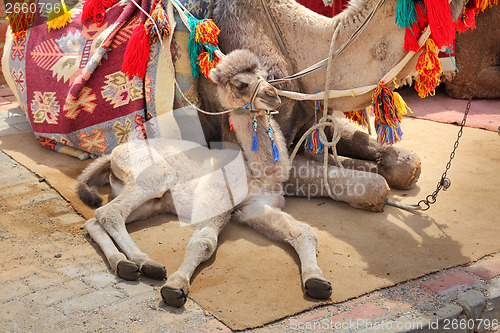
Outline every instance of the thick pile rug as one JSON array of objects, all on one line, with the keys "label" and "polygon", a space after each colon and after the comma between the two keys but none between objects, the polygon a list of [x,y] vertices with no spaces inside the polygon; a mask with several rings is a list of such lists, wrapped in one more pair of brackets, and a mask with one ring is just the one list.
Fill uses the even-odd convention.
[{"label": "thick pile rug", "polygon": [[[441,192],[435,205],[427,212],[412,213],[388,206],[383,213],[372,213],[354,209],[345,204],[325,199],[288,198],[285,210],[297,218],[313,226],[319,237],[319,264],[328,279],[332,282],[333,292],[330,302],[341,302],[378,289],[449,267],[468,263],[500,250],[499,196],[500,178],[500,137],[494,132],[466,127],[459,148],[448,175],[453,185],[445,192]],[[193,277],[190,297],[231,328],[240,329],[255,327],[305,310],[324,303],[305,298],[301,289],[298,257],[289,246],[269,240],[245,226],[230,222],[220,236],[218,250],[208,262],[201,265]],[[393,191],[392,197],[408,203],[415,203],[433,191],[442,174],[458,130],[457,126],[405,117],[402,124],[405,135],[401,145],[414,149],[422,158],[422,174],[416,187],[407,191]],[[0,149],[47,180],[86,218],[92,217],[92,211],[84,206],[74,194],[75,179],[88,162],[47,150],[38,144],[31,132],[0,138]],[[183,228],[175,216],[163,215],[146,221],[136,222],[128,226],[133,238],[142,249],[167,267],[169,273],[175,272],[180,263],[191,231],[189,226]]]}]

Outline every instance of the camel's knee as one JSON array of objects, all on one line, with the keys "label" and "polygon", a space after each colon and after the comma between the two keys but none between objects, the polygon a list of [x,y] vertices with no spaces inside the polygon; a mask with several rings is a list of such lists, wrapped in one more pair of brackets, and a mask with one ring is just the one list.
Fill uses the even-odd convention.
[{"label": "camel's knee", "polygon": [[111,202],[106,205],[101,207],[96,210],[94,214],[97,221],[107,230],[110,228],[117,229],[119,225],[123,224],[124,225],[127,215],[124,208]]},{"label": "camel's knee", "polygon": [[217,241],[218,235],[213,229],[205,227],[199,231],[194,233],[188,243],[187,248],[191,251],[195,251],[200,257],[201,261],[204,261],[210,258],[217,246]]},{"label": "camel's knee", "polygon": [[318,238],[316,233],[312,227],[304,223],[300,223],[300,234],[296,238],[291,240],[290,242],[294,247],[299,246],[302,244],[307,244],[310,246],[314,246],[312,247],[317,248],[318,242]]}]

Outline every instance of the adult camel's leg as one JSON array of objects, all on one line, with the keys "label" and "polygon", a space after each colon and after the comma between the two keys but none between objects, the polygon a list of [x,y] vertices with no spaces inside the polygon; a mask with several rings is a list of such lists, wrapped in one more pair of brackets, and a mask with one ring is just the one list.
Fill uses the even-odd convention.
[{"label": "adult camel's leg", "polygon": [[186,247],[186,251],[183,261],[178,270],[169,277],[161,290],[162,297],[167,304],[172,306],[179,307],[183,305],[186,301],[190,286],[190,280],[196,268],[203,262],[209,259],[212,255],[217,247],[217,242],[219,233],[230,218],[230,211],[194,225],[194,231]]},{"label": "adult camel's leg", "polygon": [[255,203],[244,207],[234,215],[239,222],[247,224],[258,231],[272,239],[286,242],[294,248],[300,258],[301,266],[302,283],[305,293],[312,298],[321,299],[326,299],[331,296],[332,290],[330,282],[325,279],[321,270],[318,266],[316,253],[317,247],[317,236],[313,229],[307,224],[296,221],[293,217],[277,208],[255,202]]},{"label": "adult camel's leg", "polygon": [[407,189],[414,185],[420,176],[421,168],[421,164],[420,159],[416,153],[408,149],[397,146],[380,146],[375,138],[371,137],[366,133],[356,129],[351,125],[343,121],[339,121],[342,135],[340,140],[337,145],[337,154],[352,158],[376,162],[376,171],[385,178],[390,187],[397,189]]},{"label": "adult camel's leg", "polygon": [[[327,179],[334,199],[338,201],[343,201],[348,203],[353,207],[371,211],[381,211],[384,205],[390,190],[385,179],[380,174],[343,168],[329,165],[327,172]],[[324,171],[323,164],[306,156],[303,155],[295,157],[288,181],[284,184],[284,191],[286,196],[311,197],[328,197],[328,193],[325,187],[324,180]]]}]

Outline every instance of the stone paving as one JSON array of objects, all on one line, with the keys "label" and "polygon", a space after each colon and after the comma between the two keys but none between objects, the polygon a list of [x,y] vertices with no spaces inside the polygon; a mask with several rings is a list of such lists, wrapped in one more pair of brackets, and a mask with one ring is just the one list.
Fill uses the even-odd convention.
[{"label": "stone paving", "polygon": [[[101,253],[82,228],[84,221],[62,197],[42,179],[0,151],[0,274],[0,331],[8,332],[231,332],[229,328],[190,299],[182,309],[169,308],[161,300],[159,293],[162,282],[146,279],[136,282],[128,282],[116,277],[105,264]],[[388,288],[378,290],[346,302],[316,308],[249,331],[258,333],[271,332],[404,332],[466,332],[475,330],[493,332],[500,331],[500,254],[492,254],[468,266],[451,268]],[[8,89],[0,87],[0,136],[31,130],[30,126]]]}]

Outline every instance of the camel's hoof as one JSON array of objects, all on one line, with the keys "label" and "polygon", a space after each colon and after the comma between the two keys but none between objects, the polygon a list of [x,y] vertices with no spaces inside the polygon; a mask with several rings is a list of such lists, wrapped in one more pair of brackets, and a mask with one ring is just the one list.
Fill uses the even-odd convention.
[{"label": "camel's hoof", "polygon": [[176,307],[180,307],[184,305],[187,299],[187,296],[182,289],[178,289],[165,286],[161,288],[161,295],[164,300],[168,305]]},{"label": "camel's hoof", "polygon": [[329,281],[323,280],[316,278],[311,278],[305,282],[305,291],[308,296],[312,298],[324,300],[330,297],[332,293],[332,289],[331,285]]},{"label": "camel's hoof", "polygon": [[141,268],[141,272],[146,276],[150,278],[158,280],[162,280],[166,278],[166,270],[164,266],[160,264],[153,261],[150,261],[143,264],[142,264]]},{"label": "camel's hoof", "polygon": [[116,274],[120,277],[126,280],[135,281],[133,280],[138,280],[140,276],[140,273],[138,265],[131,261],[127,260],[121,260],[117,265]]}]

